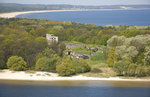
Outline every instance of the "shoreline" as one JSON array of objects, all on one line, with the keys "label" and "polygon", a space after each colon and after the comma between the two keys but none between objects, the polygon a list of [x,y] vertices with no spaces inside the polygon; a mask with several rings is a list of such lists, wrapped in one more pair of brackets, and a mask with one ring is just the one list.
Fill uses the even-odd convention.
[{"label": "shoreline", "polygon": [[60,76],[56,73],[47,72],[37,71],[28,72],[24,71],[11,71],[7,69],[4,70],[1,70],[0,73],[0,80],[17,80],[32,81],[137,81],[150,82],[150,79],[142,79],[138,78],[134,79],[124,79],[117,77],[102,78],[96,77],[88,77],[81,75],[83,74],[77,75],[66,77],[62,77]]},{"label": "shoreline", "polygon": [[[14,12],[0,13],[0,18],[14,18],[18,15],[26,14],[33,13],[37,13],[50,12],[57,12],[70,11],[103,11],[116,10],[143,10],[143,9],[81,9],[79,10],[44,10],[32,11],[28,11]],[[145,9],[144,10],[148,10],[149,9]]]},{"label": "shoreline", "polygon": [[16,12],[12,12],[4,13],[0,13],[0,18],[14,18],[18,15],[26,14],[33,13],[37,13],[50,12],[57,12],[70,11],[83,11],[81,10],[42,10],[40,11],[30,11]]}]

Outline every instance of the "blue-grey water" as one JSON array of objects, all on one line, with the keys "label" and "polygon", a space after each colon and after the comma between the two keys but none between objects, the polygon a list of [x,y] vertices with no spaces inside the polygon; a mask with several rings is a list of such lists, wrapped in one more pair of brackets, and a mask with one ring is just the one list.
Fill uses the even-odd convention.
[{"label": "blue-grey water", "polygon": [[150,97],[150,82],[122,82],[116,81],[53,81],[41,82],[35,81],[37,82],[31,81],[0,81],[0,97]]},{"label": "blue-grey water", "polygon": [[108,25],[133,25],[142,26],[146,26],[150,25],[150,10],[102,10],[100,11],[76,11],[58,12],[50,12],[38,13],[34,13],[19,15],[17,17],[33,18],[40,19],[46,19],[58,21],[69,21],[83,23],[90,24],[94,24],[103,26]]}]

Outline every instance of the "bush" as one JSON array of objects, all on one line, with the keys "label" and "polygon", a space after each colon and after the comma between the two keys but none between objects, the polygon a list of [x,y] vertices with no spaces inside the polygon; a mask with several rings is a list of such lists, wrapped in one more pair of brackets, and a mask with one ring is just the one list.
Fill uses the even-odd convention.
[{"label": "bush", "polygon": [[73,64],[75,68],[76,73],[80,73],[89,72],[91,69],[91,65],[90,67],[89,62],[88,64],[85,60],[81,59],[73,59]]},{"label": "bush", "polygon": [[118,63],[117,61],[113,67],[116,73],[117,71],[118,75],[123,75],[123,69],[122,64],[123,62],[122,61],[118,61]]},{"label": "bush", "polygon": [[81,73],[88,72],[91,70],[91,66],[84,60],[82,59],[73,59],[69,57],[64,57],[66,58],[63,58],[61,63],[59,63],[61,64],[57,66],[56,70],[59,74],[59,75],[63,76],[67,76],[72,75],[77,73]]},{"label": "bush", "polygon": [[19,71],[26,70],[27,68],[27,67],[26,63],[22,57],[14,56],[13,56],[9,58],[7,62],[7,67],[12,70]]},{"label": "bush", "polygon": [[147,74],[147,70],[145,66],[139,65],[138,65],[136,69],[136,75],[139,77],[146,76]]},{"label": "bush", "polygon": [[116,62],[114,66],[114,70],[118,73],[118,75],[133,76],[136,76],[141,77],[150,75],[150,67],[144,66],[143,66],[140,64],[135,64],[128,61],[122,60],[117,62]]},{"label": "bush", "polygon": [[67,76],[75,74],[75,68],[72,63],[72,61],[70,57],[65,57],[67,58],[64,58],[60,65],[59,64],[56,68],[57,73],[61,76]]},{"label": "bush", "polygon": [[128,75],[131,76],[135,76],[136,68],[136,64],[133,64],[133,63],[129,65],[128,70]]},{"label": "bush", "polygon": [[129,60],[124,60],[126,59],[122,60],[121,60],[115,63],[114,68],[113,66],[114,70],[119,74],[117,75],[127,75],[128,71],[128,68],[131,63]]},{"label": "bush", "polygon": [[55,72],[56,70],[56,66],[58,59],[57,57],[47,58],[49,57],[41,57],[43,58],[39,58],[36,63],[35,68],[35,70],[42,71],[48,71]]},{"label": "bush", "polygon": [[55,51],[49,48],[45,48],[43,52],[43,56],[49,57],[49,58],[54,54],[56,54]]}]

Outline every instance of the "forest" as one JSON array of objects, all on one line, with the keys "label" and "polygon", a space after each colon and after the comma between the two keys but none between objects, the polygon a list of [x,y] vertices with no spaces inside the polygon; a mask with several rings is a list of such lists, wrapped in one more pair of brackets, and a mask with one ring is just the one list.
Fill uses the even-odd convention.
[{"label": "forest", "polygon": [[[18,71],[27,70],[32,70],[43,71],[56,72],[62,76],[67,76],[76,74],[88,72],[97,73],[102,71],[98,68],[103,66],[98,62],[102,62],[106,65],[103,67],[107,67],[111,69],[119,76],[136,76],[140,77],[145,76],[150,76],[150,26],[135,26],[129,25],[111,26],[113,25],[105,26],[98,26],[91,24],[83,24],[71,22],[56,21],[35,19],[17,18],[12,18],[8,19],[0,18],[0,69],[4,69],[8,68],[9,69]],[[67,49],[65,44],[66,40],[68,42],[75,42],[73,41],[79,42],[83,44],[92,44],[97,45],[103,49],[104,53],[98,53],[92,56],[89,60],[72,58],[70,56],[66,56],[64,53]],[[59,37],[59,42],[55,44],[55,42],[50,45],[48,45],[46,38],[46,34],[53,34]]]}]

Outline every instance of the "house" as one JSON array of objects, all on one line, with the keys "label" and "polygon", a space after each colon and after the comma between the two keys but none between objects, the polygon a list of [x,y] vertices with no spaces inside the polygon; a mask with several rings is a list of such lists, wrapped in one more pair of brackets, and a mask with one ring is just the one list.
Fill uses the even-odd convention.
[{"label": "house", "polygon": [[53,42],[58,42],[58,37],[52,34],[46,34],[46,38],[48,42],[48,44],[51,44]]}]

